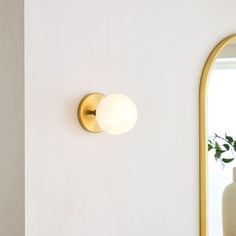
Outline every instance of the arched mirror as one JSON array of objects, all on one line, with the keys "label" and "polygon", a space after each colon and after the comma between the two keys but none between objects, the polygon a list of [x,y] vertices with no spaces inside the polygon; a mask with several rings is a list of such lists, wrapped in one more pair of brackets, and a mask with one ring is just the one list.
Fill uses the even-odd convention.
[{"label": "arched mirror", "polygon": [[236,35],[231,35],[219,43],[214,49],[208,58],[202,74],[200,89],[200,212],[200,220],[201,236],[236,236],[236,105]]}]

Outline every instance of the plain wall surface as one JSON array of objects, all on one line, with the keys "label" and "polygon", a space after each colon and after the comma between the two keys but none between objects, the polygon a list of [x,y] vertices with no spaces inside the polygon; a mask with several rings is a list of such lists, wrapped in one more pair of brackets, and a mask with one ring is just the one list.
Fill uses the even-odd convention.
[{"label": "plain wall surface", "polygon": [[0,109],[1,107],[0,116],[0,236],[24,236],[24,150],[24,44],[23,39],[24,34],[23,30],[24,26],[23,18],[24,20],[23,12],[24,8],[23,4],[23,0],[0,0]]},{"label": "plain wall surface", "polygon": [[[236,0],[230,0],[182,0],[178,1],[142,0],[86,0],[25,0],[26,75],[25,79],[26,137],[26,236],[79,236],[175,236],[199,236],[199,200],[198,121],[198,94],[201,71],[209,53],[220,40],[236,31]],[[76,114],[79,100],[88,92],[101,92],[106,94],[116,92],[128,95],[136,102],[139,114],[137,126],[130,132],[119,136],[111,136],[104,134],[92,134],[85,131],[79,125]]]}]

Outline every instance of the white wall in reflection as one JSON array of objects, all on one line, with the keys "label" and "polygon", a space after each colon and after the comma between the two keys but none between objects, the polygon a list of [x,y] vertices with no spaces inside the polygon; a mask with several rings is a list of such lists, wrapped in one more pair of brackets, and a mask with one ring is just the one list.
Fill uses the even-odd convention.
[{"label": "white wall in reflection", "polygon": [[[215,133],[224,136],[225,132],[229,135],[236,137],[236,69],[232,69],[230,65],[230,69],[220,69],[220,67],[212,70],[209,82],[208,93],[208,137]],[[222,219],[222,196],[224,189],[228,184],[232,183],[232,167],[236,167],[236,160],[229,164],[225,164],[225,166],[223,169],[221,162],[216,162],[214,156],[214,152],[210,151],[208,158],[208,180],[209,192],[208,196],[209,202],[209,236],[223,236]],[[226,159],[228,157],[225,153]]]}]

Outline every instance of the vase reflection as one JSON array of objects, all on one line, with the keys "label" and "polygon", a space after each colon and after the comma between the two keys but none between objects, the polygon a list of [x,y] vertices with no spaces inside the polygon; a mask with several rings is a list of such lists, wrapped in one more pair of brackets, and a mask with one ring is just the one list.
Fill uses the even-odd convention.
[{"label": "vase reflection", "polygon": [[233,171],[233,183],[229,184],[225,189],[223,193],[222,206],[222,211],[223,231],[223,235],[226,236],[236,236],[236,169],[234,166]]}]

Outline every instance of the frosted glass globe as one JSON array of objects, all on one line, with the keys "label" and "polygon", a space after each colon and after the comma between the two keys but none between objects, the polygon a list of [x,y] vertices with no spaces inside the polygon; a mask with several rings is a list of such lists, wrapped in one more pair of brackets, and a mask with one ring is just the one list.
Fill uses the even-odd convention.
[{"label": "frosted glass globe", "polygon": [[137,120],[137,111],[136,106],[132,100],[128,97],[124,95],[120,94],[110,94],[105,97],[100,101],[96,110],[96,116],[97,122],[100,128],[105,132],[109,134],[116,135],[124,133],[130,130],[135,124]]}]

